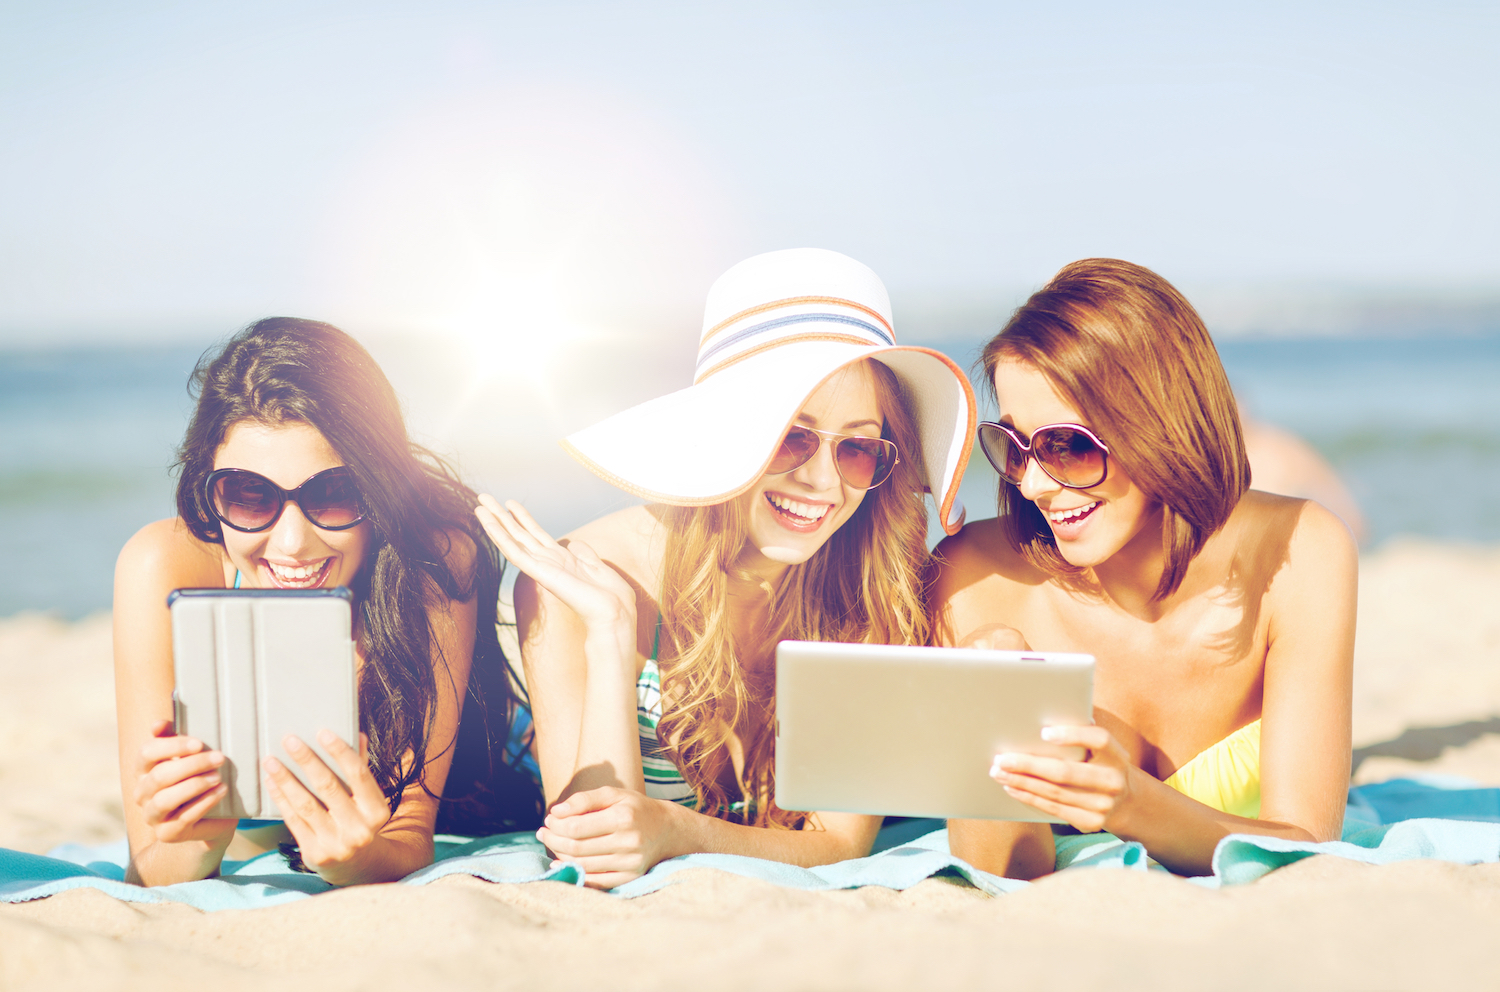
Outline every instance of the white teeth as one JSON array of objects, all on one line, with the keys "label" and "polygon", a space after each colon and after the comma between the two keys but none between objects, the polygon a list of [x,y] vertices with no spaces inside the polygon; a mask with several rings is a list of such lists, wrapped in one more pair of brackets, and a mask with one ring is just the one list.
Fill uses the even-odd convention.
[{"label": "white teeth", "polygon": [[1076,518],[1086,513],[1098,505],[1100,501],[1095,501],[1085,505],[1067,510],[1054,512],[1049,512],[1047,515],[1051,521],[1058,523],[1062,523]]},{"label": "white teeth", "polygon": [[266,563],[276,578],[284,582],[304,582],[320,574],[323,570],[327,560],[312,565],[302,566],[284,566],[269,562]]},{"label": "white teeth", "polygon": [[787,498],[778,494],[768,493],[767,496],[770,501],[779,508],[799,517],[810,520],[819,520],[832,508],[827,504],[809,504]]}]

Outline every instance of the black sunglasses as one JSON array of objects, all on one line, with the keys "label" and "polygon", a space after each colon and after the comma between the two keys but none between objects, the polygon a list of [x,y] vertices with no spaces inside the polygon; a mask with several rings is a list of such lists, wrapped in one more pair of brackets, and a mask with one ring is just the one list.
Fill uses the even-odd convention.
[{"label": "black sunglasses", "polygon": [[321,529],[335,531],[350,529],[365,519],[366,507],[349,468],[338,466],[315,474],[293,490],[286,490],[260,474],[247,470],[230,468],[214,471],[208,477],[205,488],[208,503],[217,519],[230,528],[247,533],[255,533],[269,529],[277,522],[288,501],[295,501],[308,520]]}]

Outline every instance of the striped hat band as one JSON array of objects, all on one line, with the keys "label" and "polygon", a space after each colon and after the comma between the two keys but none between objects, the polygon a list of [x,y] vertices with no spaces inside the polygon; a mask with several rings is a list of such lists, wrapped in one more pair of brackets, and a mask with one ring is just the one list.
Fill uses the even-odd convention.
[{"label": "striped hat band", "polygon": [[715,373],[753,355],[798,341],[840,341],[865,346],[894,346],[895,336],[886,318],[874,309],[850,300],[827,296],[799,296],[763,304],[740,312],[706,330],[701,339],[694,381],[699,384]]}]

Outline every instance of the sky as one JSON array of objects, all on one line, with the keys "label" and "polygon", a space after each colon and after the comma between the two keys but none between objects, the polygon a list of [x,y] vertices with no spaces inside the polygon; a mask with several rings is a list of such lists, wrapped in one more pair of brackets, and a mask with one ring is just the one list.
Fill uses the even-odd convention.
[{"label": "sky", "polygon": [[889,284],[898,314],[1010,306],[1070,259],[1107,254],[1150,265],[1206,305],[1211,326],[1249,326],[1292,305],[1294,324],[1353,297],[1490,307],[1500,298],[1500,9],[1493,3],[1036,4],[1032,3],[384,3],[30,3],[0,0],[0,345],[203,338],[269,313],[291,313],[379,331],[443,331],[513,350],[577,336],[591,328],[691,324],[715,275],[758,251],[809,244],[837,249],[868,263]]}]

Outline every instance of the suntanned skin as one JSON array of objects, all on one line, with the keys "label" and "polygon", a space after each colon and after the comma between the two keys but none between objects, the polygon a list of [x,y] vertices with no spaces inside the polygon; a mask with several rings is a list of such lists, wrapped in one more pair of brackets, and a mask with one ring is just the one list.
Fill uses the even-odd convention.
[{"label": "suntanned skin", "polygon": [[[811,866],[868,854],[881,821],[878,817],[826,812],[812,815],[811,829],[781,831],[735,824],[646,796],[637,735],[636,682],[653,647],[666,533],[660,507],[637,507],[606,516],[555,542],[515,502],[504,505],[482,496],[479,517],[508,559],[526,574],[517,582],[515,598],[523,661],[535,717],[537,751],[550,812],[538,836],[559,858],[582,865],[589,885],[608,889],[638,876],[663,859],[691,852],[734,853]],[[857,508],[865,493],[843,486],[834,466],[832,445],[826,442],[809,462],[792,472],[766,476],[744,497],[750,512],[750,537],[738,564],[748,578],[730,580],[728,619],[737,657],[748,670],[769,674],[774,668],[774,646],[765,637],[772,586],[790,564],[810,557]],[[869,374],[857,368],[838,375],[808,401],[797,421],[825,430],[879,437],[882,422]],[[767,494],[830,507],[819,526],[802,532],[779,523]],[[750,713],[729,749],[720,777],[735,795],[743,749],[734,745],[769,714]]]},{"label": "suntanned skin", "polygon": [[[432,862],[437,800],[447,776],[473,649],[478,603],[440,600],[429,612],[435,647],[436,707],[422,783],[409,786],[393,816],[362,755],[364,742],[343,742],[329,734],[319,741],[336,759],[353,792],[346,791],[311,749],[301,763],[316,788],[310,792],[273,758],[259,771],[286,817],[286,827],[236,833],[236,821],[201,817],[224,793],[217,776],[224,757],[193,738],[171,736],[173,675],[170,616],[165,599],[174,588],[233,586],[237,568],[249,587],[272,584],[268,565],[331,560],[321,586],[346,585],[362,565],[368,524],[340,533],[315,528],[291,502],[273,528],[259,536],[226,532],[226,545],[203,543],[176,518],[149,523],[124,546],[116,566],[114,606],[114,649],[121,783],[131,856],[126,880],[145,885],[169,884],[214,876],[226,854],[246,858],[295,837],[306,864],[335,885],[394,880]],[[251,424],[232,427],[215,465],[255,470],[290,490],[311,475],[343,462],[315,429],[302,424],[274,426]],[[452,533],[448,564],[461,576],[472,568],[474,546],[466,534]]]},{"label": "suntanned skin", "polygon": [[[1090,653],[1096,656],[1095,727],[1061,728],[1053,740],[1091,749],[1087,763],[1011,755],[998,761],[997,787],[1083,830],[1101,829],[1143,843],[1152,857],[1178,873],[1205,874],[1218,840],[1230,833],[1251,833],[1304,841],[1328,841],[1339,837],[1351,756],[1350,721],[1357,554],[1347,526],[1317,503],[1250,491],[1193,561],[1180,588],[1162,602],[1151,599],[1162,571],[1160,511],[1132,485],[1124,466],[1111,464],[1109,477],[1093,491],[1065,491],[1031,461],[1019,489],[1042,509],[1062,512],[1102,501],[1085,525],[1093,531],[1060,549],[1086,572],[1067,585],[1032,567],[1010,547],[999,520],[979,521],[938,545],[933,604],[937,642]],[[1192,800],[1161,783],[1183,763],[1255,719],[1262,719],[1260,763],[1262,802],[1258,820],[1227,815]],[[1053,870],[1053,837],[1047,825],[956,820],[949,825],[953,853],[988,871],[1029,879]],[[1007,419],[1025,434],[1047,423],[1085,423],[1036,371],[1015,362],[1001,364],[996,383]]]}]

